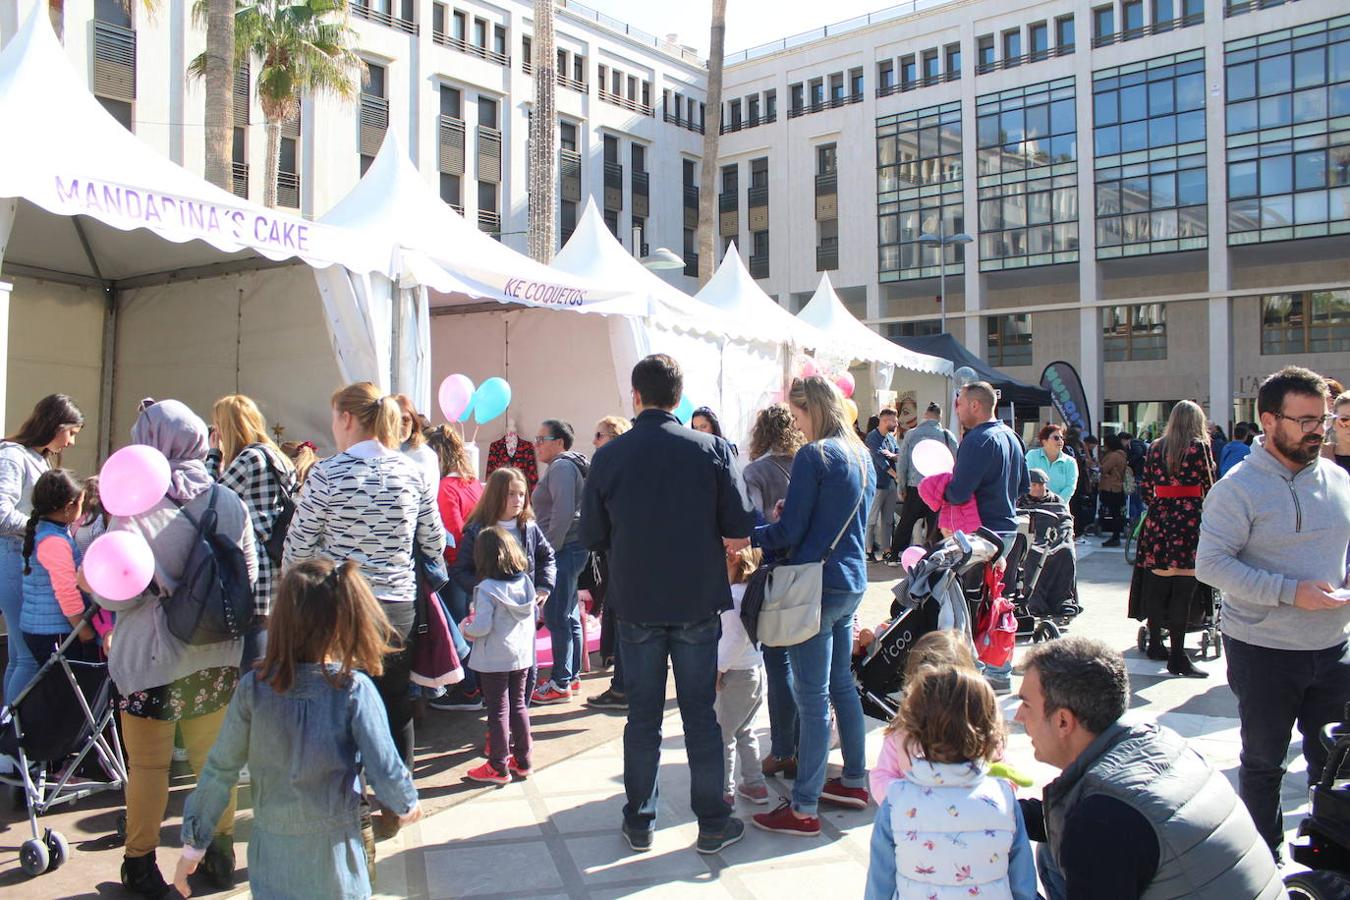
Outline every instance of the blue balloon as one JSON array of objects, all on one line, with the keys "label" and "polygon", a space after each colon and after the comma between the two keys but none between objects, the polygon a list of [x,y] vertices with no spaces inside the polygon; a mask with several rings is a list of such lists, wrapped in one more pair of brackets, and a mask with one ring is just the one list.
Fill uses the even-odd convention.
[{"label": "blue balloon", "polygon": [[681,397],[680,401],[673,413],[682,424],[688,424],[694,411],[695,407],[692,401],[686,395]]},{"label": "blue balloon", "polygon": [[475,421],[480,425],[492,420],[503,414],[510,405],[512,393],[508,382],[498,376],[486,380],[476,389],[472,403],[472,410]]}]

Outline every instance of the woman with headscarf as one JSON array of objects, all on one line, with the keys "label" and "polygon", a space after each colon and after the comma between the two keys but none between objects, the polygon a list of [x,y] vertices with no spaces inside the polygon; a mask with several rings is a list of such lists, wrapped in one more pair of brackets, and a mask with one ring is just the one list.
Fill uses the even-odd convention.
[{"label": "woman with headscarf", "polygon": [[[126,843],[120,880],[127,889],[144,897],[164,897],[170,891],[155,861],[168,798],[175,729],[180,730],[193,770],[200,772],[220,728],[238,680],[243,639],[204,644],[185,644],[169,632],[164,607],[182,579],[202,516],[214,502],[217,535],[238,545],[244,554],[251,582],[257,579],[257,550],[248,511],[236,493],[215,483],[206,466],[208,437],[205,423],[184,404],[170,399],[145,407],[131,430],[132,443],[152,446],[167,458],[172,476],[167,495],[144,514],[111,518],[107,530],[133,532],[147,540],[155,559],[155,576],[145,593],[126,601],[112,601],[94,594],[95,602],[118,615],[110,644],[109,670],[120,694],[120,721],[128,764]],[[233,835],[234,801],[232,797],[218,825],[219,832],[201,865],[208,879],[222,889],[233,884]]]}]

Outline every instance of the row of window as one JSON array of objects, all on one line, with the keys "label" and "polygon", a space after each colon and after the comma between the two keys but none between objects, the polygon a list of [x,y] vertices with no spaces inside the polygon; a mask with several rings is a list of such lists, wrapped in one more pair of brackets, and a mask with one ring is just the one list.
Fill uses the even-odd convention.
[{"label": "row of window", "polygon": [[762,92],[748,95],[743,98],[733,98],[727,102],[727,109],[721,125],[722,133],[729,133],[777,121],[777,93],[775,89],[769,89]]}]

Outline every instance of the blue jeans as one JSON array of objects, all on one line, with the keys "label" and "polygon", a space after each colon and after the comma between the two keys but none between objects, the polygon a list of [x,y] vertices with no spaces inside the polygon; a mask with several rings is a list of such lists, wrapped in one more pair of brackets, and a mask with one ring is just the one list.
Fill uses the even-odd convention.
[{"label": "blue jeans", "polygon": [[267,626],[256,622],[243,637],[244,645],[240,665],[241,676],[252,670],[255,663],[261,662],[266,653],[267,641]]},{"label": "blue jeans", "polygon": [[1325,724],[1341,721],[1350,691],[1350,645],[1344,642],[1320,651],[1275,650],[1246,643],[1224,635],[1223,642],[1228,658],[1228,683],[1237,699],[1240,722],[1241,751],[1238,777],[1239,793],[1264,841],[1275,851],[1285,840],[1281,804],[1281,787],[1293,728],[1296,723],[1302,736],[1302,748],[1307,765],[1309,785],[1320,779],[1329,755],[1319,736]]},{"label": "blue jeans", "polygon": [[441,588],[438,595],[448,623],[452,640],[463,665],[464,678],[460,685],[463,690],[470,691],[477,689],[478,685],[477,674],[468,666],[467,661],[472,649],[470,644],[463,638],[459,625],[468,615],[470,610],[470,596],[465,590],[452,580]]},{"label": "blue jeans", "polygon": [[1129,520],[1133,521],[1143,514],[1145,508],[1141,497],[1137,491],[1127,496],[1127,507]]},{"label": "blue jeans", "polygon": [[713,615],[697,622],[676,624],[618,622],[618,632],[626,673],[628,717],[624,732],[624,781],[627,801],[622,812],[626,827],[643,832],[654,829],[659,795],[658,776],[667,676],[667,659],[674,671],[677,700],[683,724],[687,759],[691,778],[691,808],[697,817],[701,832],[722,832],[732,811],[723,798],[724,766],[721,731],[715,712],[717,669],[717,646],[721,631],[721,616]]},{"label": "blue jeans", "polygon": [[22,543],[18,539],[5,537],[0,539],[0,614],[4,616],[8,638],[8,660],[4,675],[4,702],[15,696],[35,677],[39,667],[22,637],[20,622],[22,606]]},{"label": "blue jeans", "polygon": [[610,689],[616,693],[626,696],[624,677],[623,655],[621,651],[621,644],[617,640],[614,645],[612,676],[611,685]]},{"label": "blue jeans", "polygon": [[578,679],[584,650],[582,635],[581,616],[578,601],[577,581],[587,558],[587,551],[580,543],[568,542],[556,555],[556,583],[544,606],[544,619],[551,635],[553,659],[550,681],[561,690]]},{"label": "blue jeans", "polygon": [[867,784],[864,716],[850,668],[853,641],[852,624],[853,616],[864,593],[828,590],[823,591],[820,630],[816,636],[788,649],[800,726],[797,774],[793,790],[793,810],[806,815],[816,816],[820,796],[826,777],[830,738],[829,706],[834,706],[844,757],[843,782],[846,787],[865,788]]},{"label": "blue jeans", "polygon": [[793,693],[792,670],[787,649],[764,646],[762,652],[767,678],[767,702],[770,720],[771,742],[770,754],[777,758],[793,758],[797,756],[799,737],[799,726],[796,702]]}]

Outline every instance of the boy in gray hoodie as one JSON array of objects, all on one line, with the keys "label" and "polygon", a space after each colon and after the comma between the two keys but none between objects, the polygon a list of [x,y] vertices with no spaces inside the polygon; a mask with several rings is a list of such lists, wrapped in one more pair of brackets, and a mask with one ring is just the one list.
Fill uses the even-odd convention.
[{"label": "boy in gray hoodie", "polygon": [[522,779],[530,775],[531,739],[526,688],[535,657],[535,591],[527,572],[527,561],[516,539],[500,527],[483,528],[474,542],[474,569],[484,577],[474,588],[472,615],[462,623],[463,634],[474,642],[468,665],[477,673],[488,717],[488,761],[465,774],[471,780],[499,784],[510,783],[513,775]]},{"label": "boy in gray hoodie", "polygon": [[1265,379],[1258,392],[1258,405],[1264,436],[1256,440],[1248,457],[1217,482],[1205,500],[1196,560],[1196,579],[1222,590],[1222,638],[1228,655],[1228,681],[1238,700],[1242,742],[1239,792],[1261,834],[1278,860],[1283,836],[1280,790],[1293,725],[1299,725],[1310,784],[1320,779],[1328,754],[1318,736],[1324,724],[1341,720],[1350,692],[1350,603],[1343,599],[1350,534],[1350,475],[1319,455],[1327,420],[1325,380],[1305,368],[1288,367]]}]

